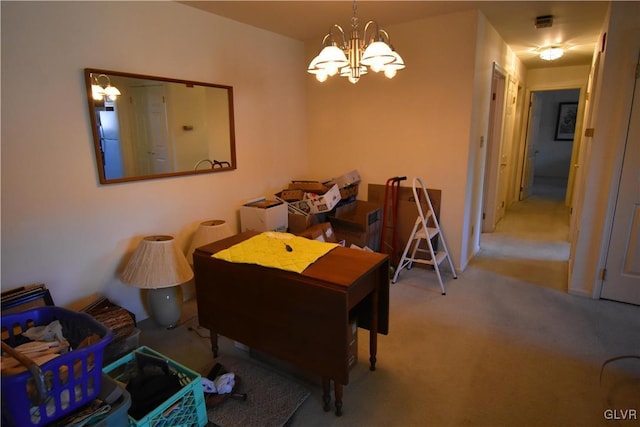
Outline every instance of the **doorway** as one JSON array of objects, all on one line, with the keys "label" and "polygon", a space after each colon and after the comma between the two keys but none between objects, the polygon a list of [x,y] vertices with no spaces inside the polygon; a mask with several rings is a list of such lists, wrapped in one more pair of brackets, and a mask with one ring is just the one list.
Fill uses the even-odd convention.
[{"label": "doorway", "polygon": [[491,86],[491,99],[489,109],[489,123],[487,137],[487,152],[484,181],[482,227],[482,232],[493,232],[497,223],[504,217],[506,205],[506,164],[505,157],[503,128],[505,113],[505,99],[507,74],[494,62]]},{"label": "doorway", "polygon": [[572,157],[574,152],[575,130],[577,119],[580,91],[579,87],[569,89],[531,91],[530,96],[528,125],[523,162],[519,200],[524,200],[533,195],[544,199],[559,200],[564,200],[567,206],[571,206],[568,194],[569,180],[572,175]]}]

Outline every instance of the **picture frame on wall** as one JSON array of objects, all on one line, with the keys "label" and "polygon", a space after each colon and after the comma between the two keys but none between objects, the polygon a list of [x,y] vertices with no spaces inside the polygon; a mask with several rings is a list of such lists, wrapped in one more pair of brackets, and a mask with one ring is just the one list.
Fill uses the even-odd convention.
[{"label": "picture frame on wall", "polygon": [[555,136],[555,140],[561,141],[572,140],[574,139],[578,104],[577,102],[571,102],[567,103],[559,103],[556,127]]}]

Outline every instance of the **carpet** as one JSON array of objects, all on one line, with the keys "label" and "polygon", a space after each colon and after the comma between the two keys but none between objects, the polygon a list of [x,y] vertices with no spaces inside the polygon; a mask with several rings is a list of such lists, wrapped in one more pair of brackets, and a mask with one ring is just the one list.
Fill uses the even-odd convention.
[{"label": "carpet", "polygon": [[264,367],[257,362],[236,357],[220,355],[215,362],[222,364],[226,371],[233,372],[239,376],[241,380],[237,392],[247,394],[247,400],[245,401],[229,398],[217,405],[207,409],[209,426],[230,427],[279,427],[288,425],[296,411],[309,396],[311,392],[300,383],[271,369]]}]

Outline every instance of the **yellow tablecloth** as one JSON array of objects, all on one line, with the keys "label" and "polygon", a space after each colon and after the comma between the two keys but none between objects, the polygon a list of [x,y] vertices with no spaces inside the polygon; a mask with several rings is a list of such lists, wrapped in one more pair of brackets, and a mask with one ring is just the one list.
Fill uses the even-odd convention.
[{"label": "yellow tablecloth", "polygon": [[287,233],[271,232],[264,232],[212,255],[212,257],[230,262],[254,264],[300,273],[318,259],[336,247],[338,244],[317,241]]}]

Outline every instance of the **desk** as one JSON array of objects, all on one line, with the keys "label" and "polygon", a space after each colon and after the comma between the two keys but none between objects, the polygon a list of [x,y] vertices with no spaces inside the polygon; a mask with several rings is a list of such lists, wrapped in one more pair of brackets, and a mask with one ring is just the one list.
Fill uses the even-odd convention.
[{"label": "desk", "polygon": [[330,383],[334,382],[336,415],[341,415],[343,388],[349,382],[348,351],[349,318],[357,315],[358,326],[370,330],[370,369],[375,370],[377,347],[377,333],[388,334],[389,303],[389,263],[387,255],[339,247],[335,248],[300,273],[248,264],[234,263],[212,258],[212,254],[238,243],[257,233],[245,232],[199,248],[194,252],[194,268],[199,324],[210,330],[212,349],[216,358],[218,351],[217,338],[219,334],[280,359],[309,372],[322,377],[324,410],[330,410]]}]

